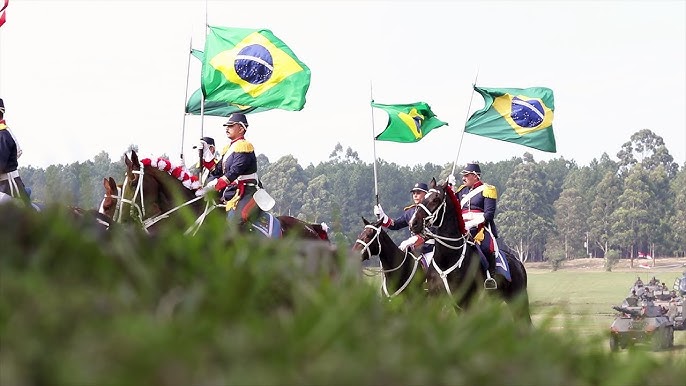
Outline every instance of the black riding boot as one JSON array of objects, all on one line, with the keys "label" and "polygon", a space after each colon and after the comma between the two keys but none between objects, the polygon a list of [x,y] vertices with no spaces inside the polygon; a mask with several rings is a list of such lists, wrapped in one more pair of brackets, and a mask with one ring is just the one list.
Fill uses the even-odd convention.
[{"label": "black riding boot", "polygon": [[495,252],[491,253],[485,253],[488,263],[487,277],[484,282],[484,289],[497,289],[497,283],[495,280],[496,263],[495,260]]}]

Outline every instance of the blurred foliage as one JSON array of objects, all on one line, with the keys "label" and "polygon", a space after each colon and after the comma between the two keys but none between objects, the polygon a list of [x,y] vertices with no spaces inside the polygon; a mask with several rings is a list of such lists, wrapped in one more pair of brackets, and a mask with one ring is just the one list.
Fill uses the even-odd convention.
[{"label": "blurred foliage", "polygon": [[606,349],[606,341],[580,341],[578,336],[548,331],[549,321],[543,320],[533,331],[514,324],[502,306],[485,298],[476,309],[456,314],[445,299],[386,299],[362,277],[358,257],[349,255],[347,244],[333,250],[326,244],[289,240],[267,240],[227,233],[222,222],[208,223],[205,231],[192,238],[162,233],[152,238],[132,229],[116,227],[106,231],[86,218],[77,218],[55,206],[39,214],[8,205],[0,206],[3,230],[0,234],[0,385],[271,385],[431,384],[470,385],[476,384],[617,385],[682,385],[686,372],[683,359],[657,358],[643,351],[627,351],[625,355],[614,355]]}]

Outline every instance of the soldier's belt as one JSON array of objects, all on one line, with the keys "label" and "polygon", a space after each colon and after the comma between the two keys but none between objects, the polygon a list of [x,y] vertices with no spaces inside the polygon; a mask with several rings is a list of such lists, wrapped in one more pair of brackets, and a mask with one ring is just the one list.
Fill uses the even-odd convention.
[{"label": "soldier's belt", "polygon": [[2,181],[12,179],[19,177],[19,174],[17,170],[12,171],[7,173],[0,174],[0,181]]}]

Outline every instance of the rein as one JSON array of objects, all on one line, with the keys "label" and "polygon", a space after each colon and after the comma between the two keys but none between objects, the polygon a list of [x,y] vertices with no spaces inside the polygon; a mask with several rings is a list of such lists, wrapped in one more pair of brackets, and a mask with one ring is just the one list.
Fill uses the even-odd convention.
[{"label": "rein", "polygon": [[[383,263],[380,259],[382,269],[377,272],[383,275],[382,288],[384,294],[390,298],[394,297],[401,293],[409,284],[412,280],[416,272],[421,256],[422,255],[416,256],[407,250],[406,249],[404,257],[400,264],[394,268],[386,270],[383,269]],[[414,263],[412,271],[408,278],[399,289],[390,295],[387,286],[387,273],[394,272],[401,268],[407,259],[408,253],[414,259]],[[376,227],[370,224],[367,225],[365,225],[365,229],[369,228],[375,230],[374,237],[367,243],[363,242],[365,240],[357,239],[355,243],[360,243],[363,247],[360,253],[362,255],[366,251],[371,257],[372,253],[368,247],[376,240],[379,250],[379,254],[380,256],[382,251],[380,238],[381,226]]]},{"label": "rein", "polygon": [[[418,205],[427,215],[424,219],[423,226],[423,234],[428,238],[433,238],[440,244],[448,249],[457,250],[461,250],[460,257],[457,262],[445,270],[441,269],[436,262],[436,258],[432,259],[432,265],[439,274],[446,290],[448,294],[452,294],[447,278],[450,273],[457,269],[462,267],[462,264],[466,256],[467,244],[473,244],[462,235],[456,238],[444,236],[438,234],[431,231],[429,227],[434,227],[438,230],[443,224],[447,211],[447,195],[444,195],[443,200],[439,206],[432,212],[422,203]],[[440,193],[432,187],[427,195]],[[462,241],[459,245],[454,246],[449,243]],[[437,225],[435,223],[439,216],[439,212],[441,213],[440,220]]]}]

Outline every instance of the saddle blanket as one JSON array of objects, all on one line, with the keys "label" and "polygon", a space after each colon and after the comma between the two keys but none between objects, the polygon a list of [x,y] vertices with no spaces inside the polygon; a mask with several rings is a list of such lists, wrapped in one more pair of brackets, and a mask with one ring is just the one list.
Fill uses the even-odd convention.
[{"label": "saddle blanket", "polygon": [[[509,282],[511,282],[511,277],[510,272],[509,265],[503,255],[503,252],[499,250],[496,255],[496,273],[502,276]],[[482,265],[485,270],[488,266],[488,261],[482,253],[479,253],[481,258]]]},{"label": "saddle blanket", "polygon": [[277,217],[267,212],[261,212],[259,216],[255,222],[251,224],[252,228],[258,231],[263,235],[270,238],[280,238],[282,234],[281,224]]}]

